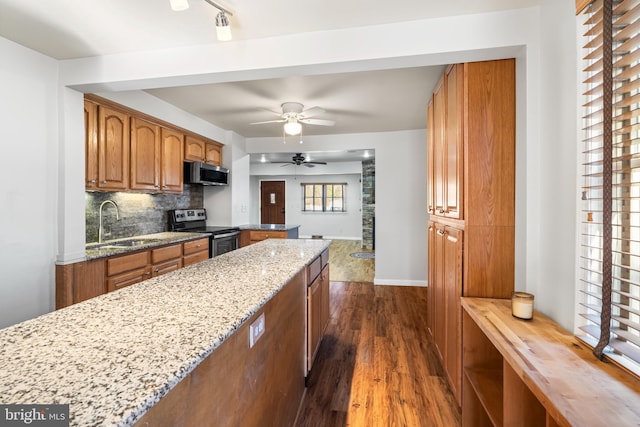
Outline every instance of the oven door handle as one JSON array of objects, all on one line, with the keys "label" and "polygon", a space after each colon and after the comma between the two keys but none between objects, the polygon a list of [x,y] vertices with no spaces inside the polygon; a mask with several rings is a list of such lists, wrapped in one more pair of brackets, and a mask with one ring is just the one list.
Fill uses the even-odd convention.
[{"label": "oven door handle", "polygon": [[231,232],[229,233],[220,234],[216,235],[213,235],[214,240],[223,238],[236,236],[239,235],[239,232]]}]

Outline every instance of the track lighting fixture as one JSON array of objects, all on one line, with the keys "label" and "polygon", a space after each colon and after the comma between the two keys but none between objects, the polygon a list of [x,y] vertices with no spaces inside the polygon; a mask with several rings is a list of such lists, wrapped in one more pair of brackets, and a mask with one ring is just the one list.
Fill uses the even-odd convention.
[{"label": "track lighting fixture", "polygon": [[[229,11],[210,0],[203,0],[215,8],[220,10],[215,19],[216,31],[217,37],[219,41],[228,41],[232,39],[231,30],[227,15],[233,16],[233,14]],[[177,11],[182,11],[189,8],[188,0],[169,0],[172,10]]]}]

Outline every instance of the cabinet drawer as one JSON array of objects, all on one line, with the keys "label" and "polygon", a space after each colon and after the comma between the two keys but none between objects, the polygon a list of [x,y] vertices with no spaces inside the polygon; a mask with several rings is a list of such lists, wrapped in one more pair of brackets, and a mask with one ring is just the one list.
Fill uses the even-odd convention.
[{"label": "cabinet drawer", "polygon": [[308,279],[307,277],[308,283],[311,283],[319,274],[322,268],[321,261],[321,257],[319,256],[310,263],[307,267]]},{"label": "cabinet drawer", "polygon": [[250,230],[250,241],[260,241],[265,240],[270,238],[274,238],[287,239],[287,231],[262,231]]},{"label": "cabinet drawer", "polygon": [[199,252],[194,253],[189,255],[185,255],[183,258],[183,267],[184,267],[203,261],[208,259],[209,258],[208,253],[208,249],[207,251]]},{"label": "cabinet drawer", "polygon": [[151,272],[149,266],[144,266],[146,267],[139,268],[114,276],[107,278],[107,291],[110,292],[117,290],[121,288],[135,284],[145,280],[151,277]]},{"label": "cabinet drawer", "polygon": [[145,251],[107,259],[107,276],[111,276],[117,274],[145,267],[149,264],[149,251]]},{"label": "cabinet drawer", "polygon": [[171,260],[161,263],[153,265],[152,270],[152,276],[155,277],[180,269],[183,265],[182,257]]},{"label": "cabinet drawer", "polygon": [[179,244],[151,250],[151,262],[154,264],[160,263],[165,261],[182,257],[182,244]]},{"label": "cabinet drawer", "polygon": [[192,241],[186,242],[183,244],[184,250],[183,252],[185,257],[192,254],[204,251],[206,251],[208,258],[209,238],[205,238]]}]

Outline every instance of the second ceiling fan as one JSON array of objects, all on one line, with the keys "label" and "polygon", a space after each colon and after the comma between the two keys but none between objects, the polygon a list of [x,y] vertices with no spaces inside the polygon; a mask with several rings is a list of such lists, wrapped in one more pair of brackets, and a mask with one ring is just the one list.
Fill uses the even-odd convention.
[{"label": "second ceiling fan", "polygon": [[295,153],[291,161],[282,162],[280,161],[273,161],[270,163],[278,164],[282,163],[282,166],[287,166],[291,164],[298,166],[303,165],[310,168],[316,165],[326,165],[326,162],[316,161],[305,161],[306,158],[300,153]]},{"label": "second ceiling fan", "polygon": [[284,130],[288,135],[296,135],[300,133],[302,128],[301,123],[313,125],[330,126],[335,125],[335,122],[331,120],[315,119],[310,118],[326,112],[325,110],[319,107],[314,107],[304,110],[303,104],[296,102],[286,102],[281,105],[282,113],[273,112],[280,117],[280,119],[255,122],[251,123],[251,125],[274,123],[285,123]]}]

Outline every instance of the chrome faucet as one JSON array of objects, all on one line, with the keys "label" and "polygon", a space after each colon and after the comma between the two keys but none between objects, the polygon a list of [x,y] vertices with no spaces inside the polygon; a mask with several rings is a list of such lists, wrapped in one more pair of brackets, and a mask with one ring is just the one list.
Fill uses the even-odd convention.
[{"label": "chrome faucet", "polygon": [[105,201],[101,203],[99,210],[99,230],[98,243],[102,243],[103,225],[102,218],[103,216],[102,211],[105,204],[110,203],[115,207],[116,211],[116,220],[119,220],[119,211],[118,206],[114,201],[110,200],[105,200]]}]

